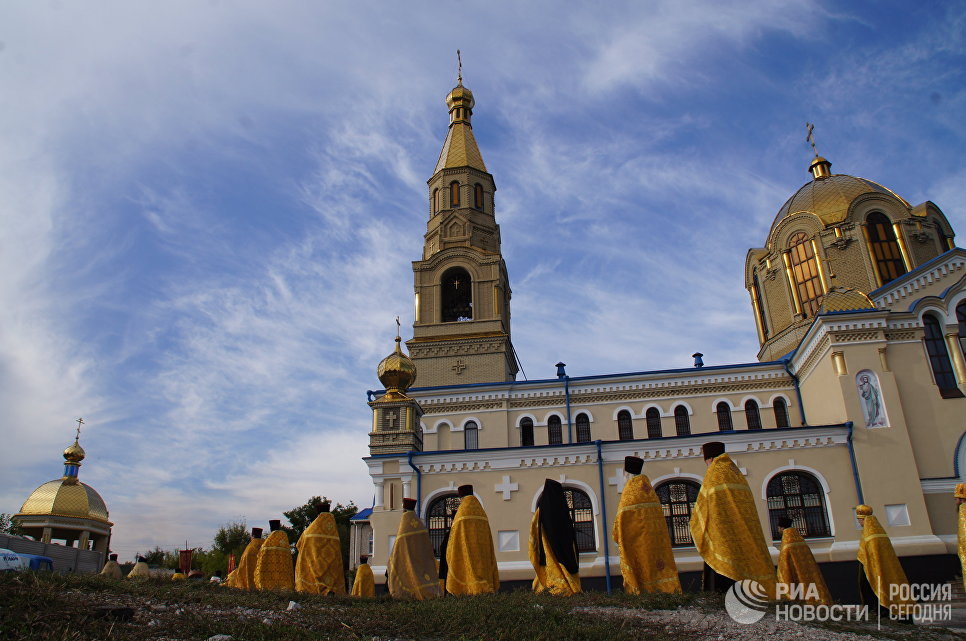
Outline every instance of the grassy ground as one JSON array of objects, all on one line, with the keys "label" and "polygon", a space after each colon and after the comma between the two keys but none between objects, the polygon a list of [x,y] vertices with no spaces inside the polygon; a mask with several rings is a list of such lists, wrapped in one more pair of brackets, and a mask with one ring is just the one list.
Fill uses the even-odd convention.
[{"label": "grassy ground", "polygon": [[[750,626],[739,635],[720,636],[715,617],[723,616],[721,597],[712,595],[664,595],[634,596],[593,592],[569,598],[535,595],[526,589],[478,597],[446,598],[428,602],[395,601],[385,597],[366,599],[323,597],[292,593],[242,592],[199,582],[174,582],[164,579],[114,581],[94,575],[67,575],[23,573],[0,573],[0,637],[3,641],[172,640],[205,640],[217,634],[230,635],[234,641],[360,640],[480,641],[517,640],[549,641],[584,640],[642,640],[689,641],[703,638],[757,638]],[[116,615],[97,616],[104,607],[133,609],[133,619],[120,621]],[[652,620],[653,611],[676,611],[678,624]],[[711,628],[699,634],[688,622],[707,617]],[[817,638],[818,629],[803,627],[797,638]],[[286,611],[289,601],[297,601],[298,609]],[[945,638],[919,634],[914,639]]]}]

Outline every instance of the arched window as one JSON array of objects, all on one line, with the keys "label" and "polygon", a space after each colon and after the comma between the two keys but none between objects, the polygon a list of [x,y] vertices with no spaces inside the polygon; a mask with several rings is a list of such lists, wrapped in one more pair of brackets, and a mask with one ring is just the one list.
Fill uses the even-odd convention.
[{"label": "arched window", "polygon": [[427,511],[427,526],[434,551],[434,555],[439,558],[441,544],[452,525],[453,519],[459,507],[461,499],[458,494],[454,493],[438,497],[432,501]]},{"label": "arched window", "polygon": [[478,426],[476,422],[472,421],[468,421],[464,427],[464,432],[465,450],[473,450],[478,449]]},{"label": "arched window", "polygon": [[803,537],[830,537],[831,532],[822,488],[813,475],[800,471],[791,471],[778,474],[769,481],[767,487],[767,501],[771,531],[774,539],[781,539],[781,535],[778,531],[778,520],[785,516],[791,518],[795,527]]},{"label": "arched window", "polygon": [[432,200],[431,204],[433,213],[438,213],[440,209],[439,204],[439,188],[433,190],[432,195]]},{"label": "arched window", "polygon": [[690,435],[690,427],[688,409],[682,405],[678,405],[675,409],[674,413],[676,432],[677,436],[686,436]]},{"label": "arched window", "polygon": [[820,307],[823,295],[823,291],[816,258],[813,251],[812,243],[804,232],[798,232],[789,240],[789,252],[793,274],[798,295],[805,317],[812,317],[816,315]]},{"label": "arched window", "polygon": [[966,299],[957,305],[956,312],[958,323],[959,342],[965,358],[966,356]]},{"label": "arched window", "polygon": [[589,418],[586,413],[581,413],[576,416],[575,422],[576,424],[576,438],[577,442],[589,442],[591,439],[591,434]]},{"label": "arched window", "polygon": [[621,410],[618,414],[617,418],[618,426],[618,432],[619,440],[634,440],[633,427],[631,414],[626,410]]},{"label": "arched window", "polygon": [[457,181],[450,182],[450,206],[453,208],[460,206],[460,192],[459,188],[460,186]]},{"label": "arched window", "polygon": [[566,498],[571,520],[574,526],[578,553],[593,552],[597,550],[594,532],[594,523],[592,503],[588,495],[581,490],[565,486],[563,490]]},{"label": "arched window", "polygon": [[559,417],[555,415],[551,415],[548,420],[548,438],[549,444],[562,444],[562,432],[561,421]]},{"label": "arched window", "polygon": [[753,293],[756,303],[763,336],[767,338],[769,334],[765,309],[762,298],[760,285],[757,273],[753,274]]},{"label": "arched window", "polygon": [[533,420],[528,417],[521,419],[520,426],[520,430],[521,446],[534,446]]},{"label": "arched window", "polygon": [[760,418],[759,407],[756,401],[750,399],[744,404],[747,427],[750,430],[757,430],[762,429],[761,419]]},{"label": "arched window", "polygon": [[957,385],[940,322],[936,317],[930,314],[924,314],[923,319],[925,333],[924,340],[935,382],[938,387],[943,398],[956,398],[964,396]]},{"label": "arched window", "polygon": [[658,438],[663,437],[660,411],[656,408],[652,407],[647,410],[646,415],[646,422],[648,438]]},{"label": "arched window", "polygon": [[679,479],[663,482],[654,488],[661,504],[667,524],[672,546],[685,546],[693,544],[689,526],[690,518],[700,487],[695,481]]},{"label": "arched window", "polygon": [[479,210],[482,210],[484,205],[484,193],[482,185],[478,183],[474,187],[474,207]]},{"label": "arched window", "polygon": [[876,264],[876,270],[880,278],[880,285],[883,285],[906,273],[905,267],[895,233],[890,221],[883,213],[873,212],[866,218],[870,248]]},{"label": "arched window", "polygon": [[790,426],[786,402],[781,398],[776,398],[773,403],[773,409],[777,428],[786,428]]},{"label": "arched window", "polygon": [[472,282],[469,274],[463,267],[452,267],[444,273],[440,283],[442,308],[441,313],[441,322],[451,322],[472,320],[473,316],[472,291]]},{"label": "arched window", "polygon": [[730,408],[727,402],[719,402],[716,406],[716,412],[718,427],[719,431],[733,431],[733,426]]}]

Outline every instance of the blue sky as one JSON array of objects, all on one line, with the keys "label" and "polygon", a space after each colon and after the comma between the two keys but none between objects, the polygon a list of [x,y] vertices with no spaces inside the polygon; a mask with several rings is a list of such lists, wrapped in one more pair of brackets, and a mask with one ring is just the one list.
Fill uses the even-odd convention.
[{"label": "blue sky", "polygon": [[113,547],[125,559],[152,546],[209,545],[217,525],[242,518],[257,526],[317,494],[368,506],[373,495],[364,464],[370,418],[364,391],[378,387],[375,366],[392,348],[396,314],[412,326],[412,260],[419,258],[428,210],[428,180],[449,122],[443,98],[456,81],[455,49],[463,50],[465,84],[475,93],[474,131],[497,186],[496,209],[511,281],[514,344],[529,378],[551,377],[558,359],[575,375],[689,366],[691,352],[702,351],[708,364],[754,361],[758,346],[742,272],[747,248],[761,246],[776,211],[809,177],[805,121],[815,122],[818,147],[836,171],[878,180],[914,204],[935,201],[958,230],[966,229],[966,6],[940,2],[691,2],[523,3],[211,2],[8,2],[0,6],[0,299],[0,426],[0,511],[16,512],[31,489],[61,473],[60,451],[72,440],[74,418],[85,417],[83,479],[103,494],[115,522]]}]

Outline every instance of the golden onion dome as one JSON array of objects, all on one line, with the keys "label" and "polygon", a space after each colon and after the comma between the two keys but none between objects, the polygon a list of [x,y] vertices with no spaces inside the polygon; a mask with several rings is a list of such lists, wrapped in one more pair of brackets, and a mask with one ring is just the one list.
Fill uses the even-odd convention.
[{"label": "golden onion dome", "polygon": [[84,460],[86,454],[83,448],[79,444],[76,439],[73,444],[64,450],[63,455],[66,461],[74,463],[79,463]]},{"label": "golden onion dome", "polygon": [[462,85],[460,82],[446,97],[446,102],[448,107],[451,108],[458,103],[470,109],[474,108],[475,102],[472,91]]},{"label": "golden onion dome", "polygon": [[23,504],[18,515],[47,515],[88,519],[109,522],[109,515],[105,502],[93,488],[79,481],[65,477],[47,482],[33,491]]},{"label": "golden onion dome", "polygon": [[416,368],[413,362],[401,349],[401,338],[397,335],[395,350],[380,362],[377,371],[379,379],[388,392],[404,391],[414,384],[416,377]]},{"label": "golden onion dome", "polygon": [[809,169],[814,179],[804,185],[781,207],[772,225],[772,230],[785,218],[796,213],[805,212],[816,215],[826,227],[846,221],[851,204],[860,196],[871,193],[886,195],[897,200],[906,207],[910,207],[909,203],[889,189],[871,180],[844,174],[830,174],[831,162],[817,155],[811,162]]}]

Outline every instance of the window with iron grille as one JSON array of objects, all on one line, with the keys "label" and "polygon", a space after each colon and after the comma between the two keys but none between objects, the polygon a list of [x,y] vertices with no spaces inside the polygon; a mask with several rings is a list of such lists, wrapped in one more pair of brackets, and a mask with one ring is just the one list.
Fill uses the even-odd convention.
[{"label": "window with iron grille", "polygon": [[729,431],[733,430],[733,426],[730,408],[726,402],[719,402],[716,407],[716,413],[719,431]]},{"label": "window with iron grille", "polygon": [[957,384],[939,320],[931,314],[925,314],[923,318],[924,330],[924,340],[935,382],[938,387],[943,398],[956,398],[964,397]]},{"label": "window with iron grille", "polygon": [[439,558],[441,545],[446,535],[450,530],[453,520],[460,504],[460,496],[454,493],[438,497],[428,506],[426,522],[435,557]]},{"label": "window with iron grille", "polygon": [[686,436],[690,435],[690,425],[688,411],[686,407],[682,405],[680,405],[675,408],[674,414],[676,431],[677,436]]},{"label": "window with iron grille", "polygon": [[618,426],[618,432],[619,440],[633,440],[633,426],[631,414],[626,410],[621,410],[618,414],[617,418]]},{"label": "window with iron grille", "polygon": [[553,415],[548,418],[548,440],[549,444],[562,444],[562,429],[560,417]]},{"label": "window with iron grille", "polygon": [[521,419],[520,426],[520,430],[521,446],[534,446],[533,420],[528,417]]},{"label": "window with iron grille", "polygon": [[660,501],[667,525],[672,546],[684,546],[693,545],[689,524],[691,515],[700,489],[698,483],[689,480],[679,479],[664,482],[655,487],[655,491]]},{"label": "window with iron grille", "polygon": [[778,474],[769,481],[767,487],[767,501],[771,531],[774,539],[780,539],[781,535],[778,530],[778,519],[786,516],[792,520],[795,527],[804,538],[825,537],[831,536],[830,528],[823,490],[813,475],[801,471],[792,471]]},{"label": "window with iron grille", "polygon": [[476,422],[472,421],[468,421],[464,427],[464,434],[465,450],[473,450],[478,449],[478,426]]},{"label": "window with iron grille", "polygon": [[890,220],[883,213],[873,212],[867,218],[867,227],[871,251],[875,258],[877,270],[881,280],[880,285],[884,285],[906,273],[905,267],[895,233]]},{"label": "window with iron grille", "polygon": [[747,423],[747,428],[750,430],[757,430],[762,429],[761,419],[760,418],[759,407],[756,401],[749,399],[745,404],[745,415]]},{"label": "window with iron grille", "polygon": [[576,416],[575,422],[576,424],[576,438],[577,442],[589,442],[591,439],[591,434],[589,418],[586,413],[581,413]]},{"label": "window with iron grille", "polygon": [[777,428],[785,428],[789,427],[789,419],[785,400],[781,398],[776,398],[773,403],[773,409]]},{"label": "window with iron grille", "polygon": [[646,411],[646,422],[648,438],[658,438],[663,437],[660,411],[656,408],[651,407]]},{"label": "window with iron grille", "polygon": [[566,498],[571,520],[575,529],[577,548],[579,553],[597,551],[594,530],[594,520],[592,504],[588,494],[578,489],[569,487],[565,487],[563,491]]}]

